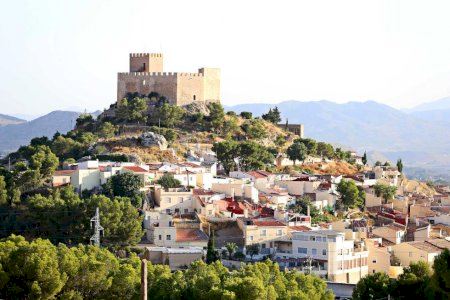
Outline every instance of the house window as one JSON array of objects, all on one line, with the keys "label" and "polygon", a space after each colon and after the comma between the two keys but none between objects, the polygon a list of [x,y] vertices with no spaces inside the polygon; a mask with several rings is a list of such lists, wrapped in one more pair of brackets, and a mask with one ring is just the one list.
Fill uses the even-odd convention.
[{"label": "house window", "polygon": [[372,262],[372,263],[376,263],[377,262],[375,258]]},{"label": "house window", "polygon": [[171,213],[171,209],[166,209],[166,213],[169,214]]},{"label": "house window", "polygon": [[179,203],[183,203],[183,197],[179,197],[178,199]]},{"label": "house window", "polygon": [[167,202],[167,203],[171,203],[171,198],[169,197],[166,198]]},{"label": "house window", "polygon": [[317,249],[316,248],[312,248],[312,255],[317,255]]},{"label": "house window", "polygon": [[190,211],[188,209],[184,209],[184,213],[186,214]]},{"label": "house window", "polygon": [[166,240],[171,240],[171,235],[166,235]]},{"label": "house window", "polygon": [[307,248],[298,247],[300,248],[298,248],[298,253],[301,254],[307,254]]},{"label": "house window", "polygon": [[266,248],[266,244],[264,243],[262,244],[261,245],[261,249],[265,249]]},{"label": "house window", "polygon": [[281,236],[282,235],[282,231],[283,230],[279,229],[277,231],[277,236]]},{"label": "house window", "polygon": [[193,99],[195,102],[196,99],[196,95],[193,95]]},{"label": "house window", "polygon": [[332,237],[330,237],[328,238],[330,242],[336,242],[336,238]]},{"label": "house window", "polygon": [[260,235],[262,236],[266,236],[266,230],[264,229],[260,231]]},{"label": "house window", "polygon": [[143,63],[143,71],[147,70],[146,69],[146,63]]},{"label": "house window", "polygon": [[316,241],[315,236],[310,236],[310,241],[315,241],[315,239]]},{"label": "house window", "polygon": [[252,241],[253,241],[253,236],[249,236],[249,240]]},{"label": "house window", "polygon": [[322,255],[325,256],[327,255],[327,250],[325,249],[322,250]]},{"label": "house window", "polygon": [[174,212],[175,210],[175,213],[179,213],[179,208],[175,208]]},{"label": "house window", "polygon": [[157,236],[159,237],[159,240],[162,240],[162,235]]}]

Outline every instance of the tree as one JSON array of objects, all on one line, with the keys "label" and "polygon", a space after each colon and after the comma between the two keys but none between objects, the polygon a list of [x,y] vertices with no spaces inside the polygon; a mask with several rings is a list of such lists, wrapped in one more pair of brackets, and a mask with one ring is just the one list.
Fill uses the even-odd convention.
[{"label": "tree", "polygon": [[8,197],[7,188],[4,176],[0,176],[0,206],[3,206],[7,204],[8,202]]},{"label": "tree", "polygon": [[136,97],[129,101],[128,102],[127,120],[131,122],[137,122],[138,124],[142,123],[146,124],[145,123],[147,120],[148,107],[147,102],[145,99]]},{"label": "tree", "polygon": [[86,203],[88,215],[93,215],[96,207],[99,207],[101,223],[104,228],[104,234],[103,243],[107,244],[128,245],[134,245],[141,241],[144,231],[142,228],[143,216],[140,216],[138,211],[129,198],[123,197],[116,197],[112,199],[102,195],[93,195]]},{"label": "tree", "polygon": [[281,122],[281,116],[279,111],[277,107],[273,108],[275,109],[269,109],[269,112],[261,116],[262,118],[263,119],[272,123],[277,124],[280,122]]},{"label": "tree", "polygon": [[215,241],[214,230],[210,235],[207,246],[206,263],[209,264],[210,264],[220,259],[219,257],[219,253],[217,251],[215,247]]},{"label": "tree", "polygon": [[133,204],[137,207],[141,207],[142,205],[143,196],[140,190],[143,186],[143,182],[139,176],[129,172],[126,172],[121,174],[115,175],[108,179],[107,183],[102,187],[106,195],[110,197],[126,197],[130,198]]},{"label": "tree", "polygon": [[176,188],[180,186],[181,186],[181,182],[177,179],[175,179],[173,175],[169,173],[165,173],[160,179],[158,179],[157,183],[159,184],[166,190],[170,188]]},{"label": "tree", "polygon": [[397,189],[398,188],[394,186],[390,186],[385,184],[378,183],[374,185],[374,187],[375,195],[378,197],[382,197],[386,203],[389,200],[393,199],[396,193]]},{"label": "tree", "polygon": [[239,143],[237,150],[237,157],[239,161],[239,165],[242,170],[246,171],[258,169],[265,169],[269,164],[273,164],[275,158],[273,154],[267,148],[262,145],[252,141],[247,141]]},{"label": "tree", "polygon": [[444,249],[435,259],[433,265],[434,272],[431,278],[431,287],[434,293],[435,293],[434,298],[437,299],[449,299],[450,297],[450,252],[448,249]]},{"label": "tree", "polygon": [[327,143],[322,142],[318,142],[317,145],[317,155],[318,153],[321,157],[325,157],[330,159],[334,157],[334,149],[332,145]]},{"label": "tree", "polygon": [[54,154],[48,146],[38,146],[35,151],[35,153],[31,156],[30,163],[30,168],[33,170],[37,170],[41,176],[42,179],[45,179],[51,176],[59,165],[59,161],[58,157]]},{"label": "tree", "polygon": [[368,160],[367,157],[367,155],[366,151],[365,151],[362,158],[363,165],[366,165]]},{"label": "tree", "polygon": [[112,123],[108,122],[103,122],[100,126],[98,132],[98,133],[101,138],[110,138],[114,136],[116,131],[116,128]]},{"label": "tree", "polygon": [[386,298],[391,293],[392,287],[392,283],[389,277],[385,273],[381,273],[377,272],[379,273],[370,274],[362,278],[357,284],[354,290],[353,289],[352,299],[356,300],[377,299],[381,299]]},{"label": "tree", "polygon": [[302,143],[294,142],[293,144],[289,146],[286,153],[287,153],[288,158],[294,162],[294,166],[297,160],[302,161],[304,161],[306,159],[307,155],[307,150],[306,146]]},{"label": "tree", "polygon": [[208,105],[210,112],[209,117],[211,130],[218,132],[223,127],[225,120],[225,114],[223,106],[219,103],[213,102]]},{"label": "tree", "polygon": [[230,260],[231,259],[233,255],[236,251],[238,249],[238,245],[237,247],[236,243],[230,242],[225,245],[225,246],[227,250],[228,254]]},{"label": "tree", "polygon": [[247,139],[254,139],[258,140],[267,137],[267,131],[262,120],[258,119],[252,119],[245,122],[241,125],[242,130],[247,134]]},{"label": "tree", "polygon": [[416,263],[412,263],[407,267],[405,267],[403,272],[397,279],[394,285],[394,290],[392,293],[394,297],[402,297],[414,299],[426,299],[427,297],[429,283],[431,275],[431,269],[427,262],[423,261],[419,261]]},{"label": "tree", "polygon": [[300,143],[305,145],[307,149],[307,154],[310,155],[316,155],[317,153],[317,143],[314,139],[306,138],[295,139],[294,143]]},{"label": "tree", "polygon": [[362,199],[362,195],[354,182],[349,180],[341,180],[337,186],[337,190],[340,194],[340,202],[346,209],[350,207],[352,208],[357,207],[362,207],[364,202],[364,199]]},{"label": "tree", "polygon": [[249,256],[250,255],[252,261],[254,255],[258,255],[260,251],[260,245],[258,244],[253,244],[246,246],[246,252]]},{"label": "tree", "polygon": [[313,218],[317,217],[320,213],[319,209],[314,205],[312,204],[311,199],[309,196],[303,196],[296,199],[295,204],[294,204],[289,208],[292,210],[297,213],[307,214],[308,208],[309,207],[310,214],[311,218]]},{"label": "tree", "polygon": [[252,114],[253,113],[244,111],[240,113],[240,116],[245,119],[252,119]]},{"label": "tree", "polygon": [[116,116],[118,119],[126,122],[128,119],[128,100],[127,98],[123,98],[123,99],[117,101]]},{"label": "tree", "polygon": [[158,126],[159,122],[160,122],[162,126],[170,128],[177,126],[181,121],[183,117],[184,113],[184,110],[180,107],[166,103],[165,102],[162,106],[155,108],[155,110],[152,115],[152,120],[153,124],[157,124]]},{"label": "tree", "polygon": [[236,164],[235,159],[237,156],[237,152],[239,144],[236,142],[232,140],[226,140],[226,141],[214,143],[212,149],[216,154],[218,161],[220,162],[224,169],[227,174],[235,168]]},{"label": "tree", "polygon": [[396,165],[397,165],[398,172],[402,173],[403,169],[403,165],[402,160],[400,157],[397,161]]}]

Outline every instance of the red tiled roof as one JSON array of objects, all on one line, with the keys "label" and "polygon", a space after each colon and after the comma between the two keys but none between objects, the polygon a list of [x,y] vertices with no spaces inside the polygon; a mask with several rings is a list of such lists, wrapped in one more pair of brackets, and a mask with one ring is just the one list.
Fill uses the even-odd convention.
[{"label": "red tiled roof", "polygon": [[257,171],[250,171],[248,172],[247,173],[247,174],[253,177],[258,179],[265,178],[268,176]]},{"label": "red tiled roof", "polygon": [[199,189],[193,189],[193,194],[195,195],[204,196],[209,195],[213,195],[216,193],[214,192],[209,190]]},{"label": "red tiled roof", "polygon": [[306,226],[298,225],[300,226],[290,226],[289,229],[293,231],[311,231],[312,229]]},{"label": "red tiled roof", "polygon": [[208,240],[208,236],[202,231],[198,229],[181,228],[177,228],[176,231],[176,242],[185,242],[202,241],[206,241]]},{"label": "red tiled roof", "polygon": [[76,171],[74,170],[58,170],[54,172],[53,176],[68,176],[72,174],[72,173]]},{"label": "red tiled roof", "polygon": [[261,220],[256,219],[252,220],[254,225],[259,226],[286,226],[285,224],[277,220]]},{"label": "red tiled roof", "polygon": [[141,173],[148,172],[148,171],[138,166],[125,166],[124,169],[137,173]]}]

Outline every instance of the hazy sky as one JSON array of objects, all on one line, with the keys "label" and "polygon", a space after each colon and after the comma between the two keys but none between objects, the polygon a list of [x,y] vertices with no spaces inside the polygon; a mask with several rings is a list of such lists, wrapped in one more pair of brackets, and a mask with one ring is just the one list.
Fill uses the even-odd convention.
[{"label": "hazy sky", "polygon": [[147,1],[77,0],[71,1],[16,0],[3,2],[0,14],[0,113],[42,114],[56,109],[81,108],[89,110],[102,109],[115,102],[117,71],[128,71],[128,52],[164,52],[166,71],[194,71],[203,66],[222,68],[222,97],[225,104],[252,102],[279,102],[283,100],[316,100],[325,99],[338,102],[373,100],[397,107],[408,107],[450,95],[450,1],[415,0],[395,1],[334,0],[278,1],[194,1]]}]

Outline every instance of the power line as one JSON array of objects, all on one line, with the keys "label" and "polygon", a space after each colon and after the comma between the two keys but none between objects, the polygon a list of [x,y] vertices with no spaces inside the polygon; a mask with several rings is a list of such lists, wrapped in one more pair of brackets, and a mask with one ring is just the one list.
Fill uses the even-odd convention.
[{"label": "power line", "polygon": [[90,239],[90,240],[94,245],[99,246],[100,246],[100,235],[103,235],[104,229],[100,224],[100,220],[99,209],[100,208],[96,207],[96,212],[93,218],[91,218],[91,227],[92,229],[92,224],[94,224],[94,234]]}]

